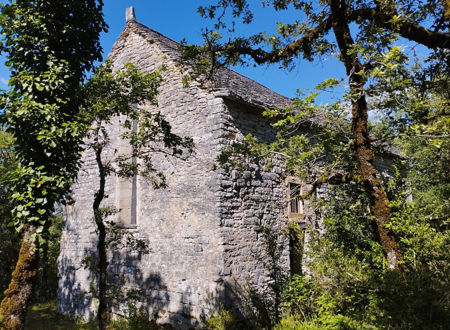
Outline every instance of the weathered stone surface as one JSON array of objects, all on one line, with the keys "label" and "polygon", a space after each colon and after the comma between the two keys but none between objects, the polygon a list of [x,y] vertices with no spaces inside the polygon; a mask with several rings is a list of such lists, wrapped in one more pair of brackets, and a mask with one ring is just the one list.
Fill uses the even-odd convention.
[{"label": "weathered stone surface", "polygon": [[[287,187],[282,175],[281,159],[272,159],[273,166],[270,170],[262,164],[247,164],[242,172],[234,170],[228,173],[221,169],[213,169],[215,159],[226,145],[251,133],[263,141],[274,141],[276,132],[262,119],[261,108],[286,105],[288,99],[230,70],[222,70],[216,77],[221,83],[219,88],[192,82],[189,87],[183,87],[182,78],[186,70],[179,62],[180,55],[177,43],[136,22],[131,12],[127,16],[127,26],[114,46],[109,57],[118,70],[131,61],[142,71],[151,72],[164,66],[163,80],[158,97],[158,106],[144,105],[148,111],[161,111],[171,124],[176,134],[194,138],[196,154],[187,161],[166,158],[162,155],[154,155],[154,165],[167,175],[168,188],[155,190],[143,178],[136,178],[136,225],[125,229],[148,243],[151,253],[145,256],[126,249],[111,251],[108,271],[111,276],[126,276],[128,287],[138,286],[146,293],[141,302],[149,316],[181,328],[197,326],[203,317],[208,317],[221,305],[239,309],[242,286],[250,286],[261,290],[270,281],[266,259],[267,246],[262,228],[269,226],[281,229],[287,222]],[[66,207],[59,261],[60,278],[58,296],[58,310],[73,317],[94,318],[97,303],[87,295],[94,280],[91,272],[84,268],[83,258],[96,255],[96,238],[91,208],[95,192],[98,186],[98,176],[93,153],[86,152],[83,156],[84,165],[73,188],[73,204]],[[131,183],[112,177],[107,181],[105,206],[114,206],[126,209],[115,221],[126,223],[126,214],[130,214],[132,193],[129,188]],[[115,118],[109,128],[113,143],[104,158],[112,157],[114,149],[128,148],[119,140],[121,118]],[[289,271],[288,237],[280,241],[281,253],[279,262],[285,270]],[[305,212],[305,218],[318,228],[320,220]],[[380,159],[379,166],[388,174],[389,165],[385,159]],[[326,188],[317,193],[326,197]],[[305,242],[307,246],[310,238],[306,231]]]},{"label": "weathered stone surface", "polygon": [[[260,227],[276,222],[281,226],[285,221],[285,189],[279,170],[270,171],[262,165],[250,164],[243,173],[236,172],[228,173],[213,167],[214,161],[226,144],[250,133],[270,142],[276,135],[269,125],[262,120],[260,107],[286,104],[288,99],[232,71],[224,70],[218,77],[222,84],[219,90],[193,82],[189,87],[183,87],[182,78],[185,69],[178,63],[179,51],[175,42],[138,23],[133,19],[129,19],[126,27],[109,56],[117,70],[132,61],[141,71],[150,72],[164,66],[163,79],[158,98],[158,107],[146,105],[147,111],[161,111],[172,125],[175,133],[194,138],[196,154],[187,161],[166,158],[162,155],[154,155],[154,164],[167,175],[168,188],[155,190],[141,178],[137,178],[137,227],[127,229],[148,243],[151,253],[147,255],[139,255],[128,250],[113,251],[110,256],[109,272],[127,276],[129,286],[136,285],[146,292],[143,303],[150,317],[157,317],[160,322],[169,322],[180,328],[198,325],[202,317],[211,315],[222,304],[240,307],[238,291],[241,285],[249,283],[262,287],[268,282],[267,271],[259,259],[264,253],[264,244]],[[84,164],[73,190],[74,204],[66,208],[59,262],[60,277],[58,297],[58,310],[63,313],[88,319],[94,316],[96,303],[85,294],[94,280],[91,273],[83,267],[83,258],[96,254],[96,238],[91,207],[98,180],[93,153],[86,152],[83,157]],[[103,206],[115,205],[131,194],[121,189],[126,183],[110,177],[106,189],[107,197]],[[105,158],[112,156],[113,149],[121,147],[119,122],[120,118],[115,118],[110,128],[113,144]],[[281,261],[288,268],[288,256],[287,251]]]},{"label": "weathered stone surface", "polygon": [[130,7],[126,9],[126,22],[130,22],[131,21],[136,20],[134,8],[132,7]]}]

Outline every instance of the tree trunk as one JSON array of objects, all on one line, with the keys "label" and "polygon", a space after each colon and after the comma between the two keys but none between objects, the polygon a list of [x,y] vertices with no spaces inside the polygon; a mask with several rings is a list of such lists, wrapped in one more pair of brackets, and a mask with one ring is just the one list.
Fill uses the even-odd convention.
[{"label": "tree trunk", "polygon": [[382,186],[378,171],[374,165],[374,153],[371,149],[368,130],[368,119],[367,104],[364,92],[365,79],[363,76],[363,68],[352,48],[355,44],[351,36],[350,30],[347,18],[347,6],[345,0],[330,0],[333,30],[338,44],[348,77],[352,99],[352,130],[361,180],[364,184],[366,192],[370,200],[378,231],[379,237],[387,262],[389,270],[398,270],[401,257],[398,244],[392,231],[385,227],[390,222],[391,212],[387,195]]},{"label": "tree trunk", "polygon": [[49,235],[45,235],[47,236],[44,236],[45,240],[40,246],[41,254],[40,262],[41,266],[41,271],[40,282],[38,288],[39,288],[40,285],[40,290],[38,289],[40,293],[44,296],[40,298],[48,299],[50,296],[51,291],[49,288],[49,283],[48,279],[49,275],[49,268],[48,251],[49,245],[48,243]]},{"label": "tree trunk", "polygon": [[103,201],[105,192],[105,180],[106,176],[105,169],[103,165],[101,157],[102,149],[100,146],[99,148],[95,150],[97,164],[99,171],[99,188],[95,195],[93,206],[94,218],[98,232],[98,241],[97,248],[99,261],[98,259],[98,297],[99,303],[97,316],[99,328],[101,330],[105,330],[108,322],[108,308],[106,300],[107,280],[107,265],[108,267],[106,251],[106,229],[103,220],[103,216],[100,209],[101,202]]},{"label": "tree trunk", "polygon": [[15,269],[12,274],[12,278],[8,288],[5,292],[5,297],[1,303],[0,308],[2,319],[2,329],[12,329],[17,330],[24,329],[25,318],[28,306],[30,302],[38,274],[39,254],[36,241],[32,241],[32,236],[35,232],[34,226],[30,225],[24,225],[23,230],[23,234],[19,256]]},{"label": "tree trunk", "polygon": [[[97,316],[99,324],[99,330],[105,330],[108,320],[108,309],[105,297],[107,288],[107,278],[106,280],[107,272],[107,260],[105,243],[106,237],[106,230],[102,220],[99,221],[96,219],[97,228],[99,232],[98,243],[97,247],[98,251],[99,258],[98,265],[99,278],[98,289],[98,297],[99,301],[98,314]],[[101,218],[101,214],[99,217]]]}]

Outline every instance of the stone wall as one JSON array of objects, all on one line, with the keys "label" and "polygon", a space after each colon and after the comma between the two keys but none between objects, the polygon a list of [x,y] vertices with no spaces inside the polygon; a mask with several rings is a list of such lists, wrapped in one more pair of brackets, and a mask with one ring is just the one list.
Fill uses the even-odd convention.
[{"label": "stone wall", "polygon": [[[168,188],[155,190],[143,178],[137,177],[137,224],[125,229],[146,242],[151,250],[147,256],[125,249],[110,252],[109,275],[119,274],[128,278],[127,285],[140,287],[145,293],[142,303],[151,318],[157,317],[160,322],[169,322],[178,327],[196,326],[203,317],[208,317],[221,303],[239,307],[239,292],[242,285],[251,283],[261,288],[269,281],[267,265],[260,262],[266,248],[261,228],[270,224],[283,225],[285,191],[279,166],[270,171],[262,165],[252,164],[242,173],[235,172],[227,173],[220,169],[213,170],[214,162],[226,142],[252,133],[267,141],[274,138],[274,131],[261,120],[260,110],[227,101],[195,83],[188,87],[182,87],[183,68],[156,43],[129,29],[116,43],[109,57],[118,70],[129,62],[134,62],[139,69],[150,73],[164,65],[163,80],[158,97],[158,108],[147,104],[148,111],[161,111],[172,126],[176,134],[192,137],[195,145],[195,154],[185,161],[158,154],[153,157],[154,165],[166,174]],[[87,151],[83,157],[84,165],[73,188],[74,203],[66,208],[59,262],[60,276],[58,299],[58,310],[73,317],[93,318],[97,304],[86,294],[95,280],[92,275],[83,265],[83,258],[96,255],[96,235],[91,208],[98,179],[98,174],[92,152]],[[102,206],[114,206],[131,193],[118,189],[118,178],[110,177],[107,182],[107,198]],[[110,127],[113,144],[104,159],[110,157],[114,147],[120,147],[118,117]],[[282,264],[288,268],[288,251],[282,251]],[[119,186],[126,186],[126,182],[119,182]]]},{"label": "stone wall", "polygon": [[[180,69],[159,49],[137,34],[131,34],[116,43],[110,58],[118,69],[128,62],[134,62],[139,69],[150,72],[164,65],[163,81],[158,98],[159,110],[164,114],[178,135],[193,137],[195,145],[195,154],[187,161],[155,155],[154,164],[167,175],[168,189],[155,190],[142,178],[137,179],[137,225],[135,229],[127,229],[147,241],[151,251],[149,255],[137,255],[124,250],[112,252],[110,269],[120,272],[130,278],[130,285],[137,285],[146,292],[145,304],[150,316],[158,315],[161,320],[178,324],[191,322],[190,315],[199,318],[205,311],[206,292],[215,292],[215,284],[220,272],[222,260],[220,237],[218,231],[219,220],[214,191],[218,189],[217,174],[211,169],[218,150],[218,139],[213,136],[216,123],[214,112],[221,100],[195,86],[186,89],[182,86]],[[67,209],[64,225],[59,264],[61,276],[58,303],[58,311],[91,319],[96,304],[82,295],[87,292],[92,281],[90,272],[83,268],[82,259],[87,255],[95,255],[96,241],[91,206],[98,179],[93,155],[88,152],[83,156],[84,164],[73,190],[74,204]],[[103,206],[116,204],[115,178],[109,178],[107,185],[107,199]],[[118,123],[111,128],[113,139],[117,138]],[[156,111],[152,106],[148,106],[148,111]]]},{"label": "stone wall", "polygon": [[[275,279],[269,275],[278,267],[282,273],[287,274],[289,267],[289,255],[287,237],[285,229],[288,220],[286,216],[286,186],[282,177],[281,160],[275,158],[271,160],[274,166],[269,168],[262,163],[252,163],[244,165],[242,170],[221,171],[220,176],[221,190],[219,194],[220,230],[224,246],[224,261],[223,280],[225,297],[232,297],[250,293],[259,295],[264,299],[271,299],[272,292],[268,289],[268,285]],[[223,105],[226,110],[224,114],[222,136],[224,146],[236,140],[240,140],[250,133],[260,141],[271,142],[275,138],[276,132],[262,117],[262,110],[226,100]],[[277,247],[275,253],[271,256],[269,252],[271,239],[275,239]],[[232,308],[243,308],[239,304],[239,299],[234,299]],[[267,237],[266,232],[270,228],[272,233],[280,237]]]}]

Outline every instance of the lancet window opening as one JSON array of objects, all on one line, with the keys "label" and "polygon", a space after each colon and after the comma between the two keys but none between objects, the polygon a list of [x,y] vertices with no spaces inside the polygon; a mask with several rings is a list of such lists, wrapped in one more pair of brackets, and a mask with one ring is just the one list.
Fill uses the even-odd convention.
[{"label": "lancet window opening", "polygon": [[[133,175],[131,185],[132,185],[131,192],[131,212],[130,217],[131,215],[130,224],[132,225],[136,225],[137,223],[137,174]],[[134,119],[132,123],[132,127],[133,131],[137,131],[137,120]],[[133,155],[132,159],[132,164],[135,165],[137,164],[137,160],[136,156]],[[135,149],[134,151],[133,149],[133,154],[134,154]]]},{"label": "lancet window opening", "polygon": [[303,188],[301,184],[297,183],[289,182],[288,185],[288,214],[291,215],[303,215],[304,213],[304,209],[303,192]]},{"label": "lancet window opening", "polygon": [[[138,181],[137,175],[132,175],[134,176],[126,178],[120,177],[116,177],[115,181],[116,201],[116,208],[118,209],[117,220],[118,225],[125,227],[136,227],[138,220],[138,191],[137,187]],[[134,150],[127,139],[121,139],[120,136],[123,132],[120,131],[125,128],[120,125],[118,140],[118,145],[117,150],[120,155],[131,155],[131,164],[136,165],[138,161],[134,154]],[[138,127],[138,121],[133,119],[132,123],[131,130],[136,131]],[[121,121],[123,118],[119,118]]]}]

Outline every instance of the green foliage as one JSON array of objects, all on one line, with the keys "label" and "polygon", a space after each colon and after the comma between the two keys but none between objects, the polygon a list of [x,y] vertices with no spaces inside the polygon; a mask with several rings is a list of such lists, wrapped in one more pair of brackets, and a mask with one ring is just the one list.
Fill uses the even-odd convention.
[{"label": "green foliage", "polygon": [[[404,258],[402,266],[404,271],[400,273],[387,270],[368,206],[368,202],[360,186],[351,182],[328,186],[327,198],[318,204],[320,212],[324,218],[324,232],[319,234],[311,230],[307,254],[306,275],[292,277],[283,294],[283,305],[288,315],[282,318],[278,326],[289,328],[380,328],[431,328],[443,329],[448,322],[448,312],[450,308],[450,288],[448,278],[450,263],[449,249],[450,233],[447,226],[448,216],[437,218],[429,217],[433,213],[421,203],[405,202],[409,194],[414,194],[415,189],[426,191],[426,186],[412,186],[405,176],[405,172],[398,170],[389,183],[393,212],[391,225],[399,240]],[[433,202],[437,206],[435,214],[441,214],[440,209],[446,207],[445,198],[438,194],[433,196]],[[430,184],[427,188],[434,192],[436,184]]]},{"label": "green foliage", "polygon": [[299,316],[296,315],[286,314],[280,321],[276,326],[275,324],[274,330],[305,330],[336,329],[356,330],[359,329],[376,329],[376,327],[361,323],[351,319],[342,315],[332,315],[324,317],[317,319],[306,320],[302,320]]},{"label": "green foliage", "polygon": [[317,300],[319,293],[314,281],[310,277],[306,277],[301,275],[294,275],[289,281],[287,286],[283,293],[283,307],[288,310],[295,315],[301,315],[303,319],[307,319],[311,317],[317,308]]},{"label": "green foliage", "polygon": [[206,320],[207,325],[209,329],[217,330],[238,329],[243,329],[243,325],[239,322],[233,312],[230,311],[223,308],[223,306],[220,306],[217,315],[213,316]]},{"label": "green foliage", "polygon": [[[165,187],[165,179],[163,173],[152,165],[151,153],[161,153],[181,158],[193,151],[192,138],[184,138],[172,133],[170,125],[159,112],[151,112],[141,107],[146,104],[156,104],[155,98],[161,79],[159,72],[145,74],[136,69],[133,64],[127,64],[123,70],[114,72],[110,62],[106,62],[85,85],[83,92],[84,98],[85,115],[89,118],[90,126],[88,133],[89,142],[88,147],[96,151],[112,145],[106,128],[118,116],[123,116],[124,120],[120,124],[125,132],[119,137],[130,144],[130,152],[122,155],[119,150],[115,150],[115,156],[104,164],[107,175],[114,173],[121,177],[131,177],[135,175],[140,175],[149,179],[155,187]],[[137,162],[132,159],[142,160]]]},{"label": "green foliage", "polygon": [[0,259],[0,299],[3,299],[3,293],[9,284],[11,276],[19,251],[20,241],[19,237],[13,228],[7,225],[11,220],[11,211],[12,207],[11,200],[11,192],[10,188],[11,184],[11,174],[17,166],[17,164],[13,150],[13,143],[11,135],[5,131],[3,127],[0,130],[0,255],[2,256]]},{"label": "green foliage", "polygon": [[[14,287],[14,279],[29,274],[36,274],[36,270],[31,267],[27,267],[27,271],[18,273],[18,272],[13,273],[13,268],[18,269],[16,263],[19,256],[19,250],[21,246],[21,242],[18,234],[15,229],[11,225],[11,212],[13,208],[12,192],[13,183],[16,178],[14,176],[19,166],[17,160],[12,136],[5,131],[2,126],[1,134],[0,173],[0,181],[1,191],[0,198],[1,202],[0,215],[0,251],[2,255],[0,277],[1,299],[6,302],[11,296],[11,287]],[[39,272],[38,282],[36,290],[38,296],[37,301],[43,301],[56,296],[58,279],[56,259],[59,254],[59,247],[60,231],[61,221],[51,221],[52,225],[49,230],[42,233],[36,243],[40,250],[35,252],[40,254]],[[26,306],[28,298],[20,297]],[[2,302],[2,311],[5,305]]]},{"label": "green foliage", "polygon": [[[140,71],[132,64],[126,64],[122,70],[114,70],[111,62],[107,62],[98,68],[93,76],[83,87],[84,103],[84,115],[88,124],[86,144],[89,152],[94,153],[98,170],[98,188],[94,195],[93,211],[98,239],[98,257],[87,256],[84,260],[85,267],[95,274],[96,281],[92,285],[89,294],[99,300],[98,317],[100,328],[104,328],[108,320],[108,315],[115,309],[127,304],[131,319],[122,322],[124,327],[145,328],[148,322],[141,323],[141,319],[148,320],[148,316],[144,316],[133,307],[145,296],[144,288],[135,287],[124,290],[128,283],[125,275],[116,277],[108,276],[107,252],[124,251],[133,251],[142,254],[149,253],[147,244],[122,228],[110,219],[119,211],[112,206],[103,204],[105,197],[105,183],[107,178],[112,175],[123,178],[129,178],[137,175],[151,182],[154,188],[164,188],[166,184],[164,172],[153,165],[152,158],[155,154],[162,154],[167,157],[175,157],[184,160],[193,150],[192,138],[181,137],[173,133],[169,123],[160,112],[152,112],[144,105],[156,105],[156,97],[161,80],[160,72],[144,73]],[[110,129],[114,122],[120,125],[121,134],[118,138],[124,141],[119,144],[129,146],[121,149],[113,143],[110,134]]]},{"label": "green foliage", "polygon": [[316,330],[321,329],[315,324],[316,325],[310,324],[309,327],[305,323],[307,322],[302,322],[301,317],[300,319],[297,315],[285,314],[281,319],[279,323],[275,325],[274,330],[294,330],[301,329]]},{"label": "green foliage", "polygon": [[8,131],[14,136],[14,149],[19,161],[11,186],[12,191],[14,225],[19,231],[25,222],[37,227],[37,236],[46,231],[49,225],[49,218],[58,202],[63,201],[78,170],[82,139],[85,133],[83,122],[79,115],[80,105],[79,88],[87,70],[92,70],[94,62],[101,59],[101,48],[99,44],[99,34],[107,29],[101,11],[103,5],[102,1],[90,0],[75,0],[67,2],[17,0],[1,6],[1,27],[2,31],[1,50],[7,54],[7,66],[11,69],[10,90],[2,96],[1,104],[5,111]]},{"label": "green foliage", "polygon": [[56,299],[58,287],[58,265],[57,261],[60,251],[60,243],[62,231],[62,215],[60,211],[50,217],[51,224],[49,228],[40,239],[40,259],[37,285],[35,291],[36,292],[34,301],[39,302],[44,302]]},{"label": "green foliage", "polygon": [[[391,205],[393,212],[391,226],[400,238],[400,242],[404,255],[405,275],[399,278],[391,278],[391,282],[383,285],[388,294],[383,306],[391,312],[394,321],[406,327],[414,326],[439,328],[448,322],[450,304],[448,275],[450,266],[449,261],[450,231],[448,226],[450,210],[450,191],[449,116],[448,107],[450,95],[448,89],[450,79],[447,62],[442,60],[445,50],[432,56],[424,63],[419,63],[411,68],[404,61],[397,64],[397,74],[387,74],[387,78],[371,86],[373,91],[384,90],[384,99],[374,99],[374,105],[384,117],[374,128],[374,132],[380,140],[397,146],[408,157],[403,163],[398,165],[388,188],[392,197]],[[406,81],[399,85],[399,76]]]},{"label": "green foliage", "polygon": [[126,316],[120,316],[115,320],[112,321],[110,325],[113,329],[118,330],[145,330],[158,329],[158,327],[150,322],[147,313],[130,304],[128,308],[128,312]]},{"label": "green foliage", "polygon": [[[418,76],[408,71],[403,58],[394,50],[399,62],[394,71],[386,73],[370,90],[375,93],[384,86],[386,91],[392,91],[392,95],[384,93],[382,98],[373,98],[373,107],[381,113],[388,113],[387,119],[374,124],[372,129],[377,155],[393,166],[385,173],[384,182],[389,196],[392,213],[389,227],[395,233],[400,245],[403,272],[392,272],[388,270],[370,208],[370,202],[360,182],[351,147],[350,129],[345,113],[338,105],[320,106],[314,104],[315,95],[293,102],[299,106],[265,111],[266,116],[274,120],[273,126],[279,129],[278,140],[270,144],[260,143],[254,136],[248,136],[242,141],[235,142],[217,159],[226,169],[241,168],[248,162],[260,161],[281,154],[286,162],[286,175],[296,175],[312,185],[312,191],[303,197],[310,199],[317,215],[323,219],[323,230],[319,233],[311,228],[304,275],[291,278],[282,296],[285,314],[275,326],[281,328],[328,328],[332,329],[387,328],[432,328],[443,329],[447,323],[450,308],[449,263],[450,232],[448,228],[449,215],[449,188],[448,129],[445,125],[448,115],[444,109],[449,95],[435,86],[441,86],[444,74],[438,75],[439,79],[427,92],[419,93],[407,78],[402,86],[397,79],[383,80],[391,74],[395,77],[401,71],[413,78]],[[405,156],[393,156],[389,151],[388,144],[401,147]],[[397,108],[392,105],[404,91],[403,102]],[[325,196],[316,193],[321,186],[328,190]],[[398,90],[406,86],[409,90]]]},{"label": "green foliage", "polygon": [[[201,68],[207,68],[206,61],[219,61],[210,64],[209,69],[252,61],[257,64],[279,63],[281,67],[291,68],[301,56],[307,60],[329,56],[339,50],[338,57],[345,65],[349,81],[349,91],[340,102],[329,105],[316,105],[316,94],[300,95],[287,108],[266,110],[265,114],[278,130],[277,141],[268,145],[249,135],[242,141],[236,141],[219,157],[218,162],[227,169],[244,167],[247,162],[265,161],[281,155],[286,163],[286,175],[295,175],[313,187],[304,197],[311,200],[315,213],[323,219],[322,229],[316,233],[311,227],[305,276],[291,278],[283,295],[284,315],[277,326],[281,329],[326,328],[446,328],[449,312],[449,228],[449,149],[449,22],[444,17],[445,2],[377,1],[264,1],[262,6],[276,11],[299,10],[297,21],[278,23],[274,34],[260,33],[245,38],[240,36],[223,41],[220,36],[224,31],[233,32],[238,20],[247,25],[253,21],[253,2],[242,0],[219,0],[198,10],[201,15],[215,20],[217,32],[206,34],[204,46],[187,46],[186,57],[195,57],[199,53]],[[393,233],[401,256],[401,272],[392,272],[387,268],[385,244],[375,223],[374,195],[367,192],[374,187],[363,175],[362,165],[369,154],[355,153],[364,136],[356,134],[368,124],[357,120],[367,115],[365,95],[370,100],[368,110],[374,112],[379,121],[368,125],[370,129],[365,146],[370,144],[378,159],[393,166],[383,174],[382,181],[389,197],[390,208],[385,209],[392,214],[383,226]],[[407,55],[406,50],[395,43],[399,35],[432,48],[424,61]],[[339,83],[339,79],[331,78],[318,85],[317,91],[330,90]],[[390,146],[396,146],[403,152],[402,156]],[[332,31],[337,41],[326,36]],[[320,196],[321,187],[328,191]]]},{"label": "green foliage", "polygon": [[[330,326],[332,320],[349,321],[350,328],[430,328],[443,329],[448,322],[448,312],[450,308],[448,272],[450,264],[449,248],[450,238],[448,227],[436,226],[437,222],[421,215],[423,208],[419,208],[413,203],[405,203],[404,191],[392,197],[393,215],[392,227],[399,239],[404,257],[402,266],[404,270],[402,273],[388,271],[383,262],[381,247],[376,238],[366,206],[362,208],[364,197],[362,193],[358,199],[361,205],[355,205],[355,191],[349,194],[349,189],[337,186],[338,195],[331,190],[326,205],[322,204],[322,208],[326,208],[325,232],[321,234],[312,232],[311,243],[308,247],[307,275],[292,277],[283,295],[283,305],[290,316],[279,322],[298,322],[298,328],[308,328],[305,324],[311,324],[320,328]],[[395,176],[390,183],[397,189],[402,187]],[[441,219],[441,224],[448,220]],[[340,325],[333,328],[340,328],[344,325]]]}]

